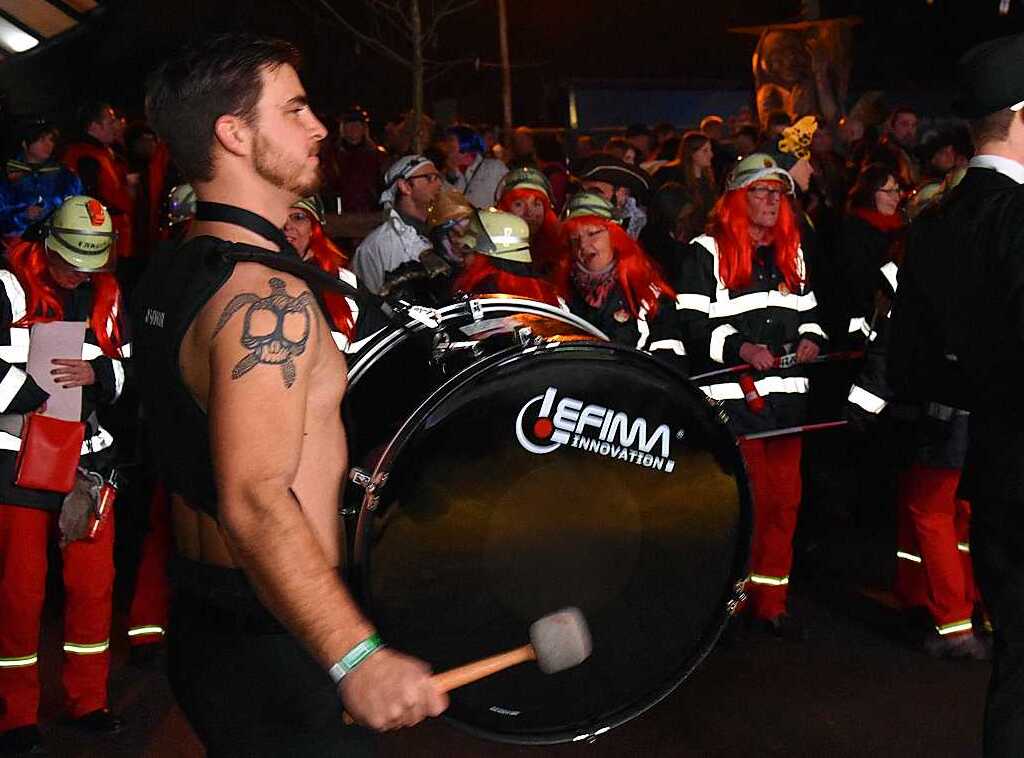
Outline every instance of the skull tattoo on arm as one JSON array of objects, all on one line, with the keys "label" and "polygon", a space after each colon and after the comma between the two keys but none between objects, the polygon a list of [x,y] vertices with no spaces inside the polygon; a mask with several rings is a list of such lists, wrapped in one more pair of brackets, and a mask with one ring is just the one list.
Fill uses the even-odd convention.
[{"label": "skull tattoo on arm", "polygon": [[304,291],[296,297],[288,296],[284,280],[274,277],[269,279],[270,296],[260,297],[254,293],[241,293],[232,298],[222,313],[213,332],[213,338],[239,310],[247,306],[240,344],[249,351],[232,369],[232,379],[239,379],[259,364],[281,366],[285,388],[290,388],[296,380],[296,367],[293,359],[304,354],[312,326],[314,299],[310,292]]}]

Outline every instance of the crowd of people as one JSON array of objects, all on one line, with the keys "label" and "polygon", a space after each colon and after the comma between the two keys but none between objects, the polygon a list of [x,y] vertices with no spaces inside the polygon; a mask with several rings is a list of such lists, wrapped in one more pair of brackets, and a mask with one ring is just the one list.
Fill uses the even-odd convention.
[{"label": "crowd of people", "polygon": [[[833,124],[815,113],[708,114],[697,124],[635,124],[606,139],[522,125],[506,135],[486,125],[415,123],[409,113],[379,126],[356,104],[323,122],[314,140],[324,184],[294,203],[283,226],[258,233],[353,288],[351,297],[326,291],[321,304],[338,349],[351,359],[385,324],[364,296],[434,309],[463,296],[502,294],[531,298],[582,317],[612,340],[649,353],[687,376],[724,409],[746,460],[755,517],[746,600],[727,633],[731,638],[802,637],[806,630],[788,613],[787,598],[799,510],[812,477],[802,465],[803,441],[817,422],[845,420],[844,451],[891,478],[898,491],[899,543],[894,592],[906,607],[926,607],[933,621],[923,645],[935,657],[988,659],[992,654],[992,624],[976,588],[970,561],[970,504],[956,495],[967,444],[967,410],[942,398],[910,395],[891,380],[898,278],[917,221],[936,214],[972,165],[1008,172],[983,149],[1008,137],[978,132],[976,120],[926,120],[911,107],[895,107],[877,124],[848,116]],[[7,265],[0,273],[0,695],[0,745],[14,752],[38,745],[38,647],[49,543],[57,538],[63,557],[65,612],[63,681],[69,715],[82,729],[113,733],[123,725],[107,701],[115,532],[111,512],[90,521],[98,490],[117,487],[115,465],[145,463],[147,445],[135,437],[148,420],[138,412],[126,313],[146,303],[142,272],[158,252],[195,238],[194,224],[235,223],[201,207],[189,182],[211,182],[201,155],[185,167],[157,135],[161,125],[129,121],[107,102],[82,107],[78,132],[68,140],[47,120],[24,125],[0,186],[0,227]],[[78,320],[87,323],[81,358],[56,360],[51,377],[62,389],[83,388],[73,421],[85,424],[70,496],[22,477],[33,421],[51,397],[27,368],[34,324]],[[164,644],[168,624],[166,563],[171,549],[168,496],[180,483],[138,473],[131,497],[144,498],[150,509],[130,618],[130,641],[143,660]],[[163,328],[163,310],[146,307],[144,323]],[[233,368],[242,376],[261,360],[254,351]],[[279,284],[277,307],[302,310]],[[280,372],[289,387],[296,377],[283,358]]]}]

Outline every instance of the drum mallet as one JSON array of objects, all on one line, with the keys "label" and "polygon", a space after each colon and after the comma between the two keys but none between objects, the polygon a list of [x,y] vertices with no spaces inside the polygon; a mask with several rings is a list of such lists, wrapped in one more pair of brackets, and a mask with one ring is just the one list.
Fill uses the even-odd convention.
[{"label": "drum mallet", "polygon": [[[592,647],[590,634],[585,619],[578,608],[569,607],[545,616],[533,623],[530,628],[530,643],[513,650],[466,664],[433,676],[432,680],[442,692],[446,693],[516,665],[535,659],[539,667],[545,674],[552,674],[577,666],[589,657]],[[344,719],[347,724],[353,722],[349,714],[345,712]]]}]

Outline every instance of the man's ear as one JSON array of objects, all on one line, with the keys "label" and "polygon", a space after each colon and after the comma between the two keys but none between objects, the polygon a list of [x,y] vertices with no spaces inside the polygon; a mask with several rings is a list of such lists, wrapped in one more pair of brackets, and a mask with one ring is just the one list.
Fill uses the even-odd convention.
[{"label": "man's ear", "polygon": [[408,196],[412,194],[412,185],[407,179],[397,179],[396,184],[397,192],[399,196],[404,195]]},{"label": "man's ear", "polygon": [[240,117],[233,115],[222,115],[215,121],[214,132],[217,141],[224,150],[232,154],[242,156],[247,155],[252,151],[253,129]]}]

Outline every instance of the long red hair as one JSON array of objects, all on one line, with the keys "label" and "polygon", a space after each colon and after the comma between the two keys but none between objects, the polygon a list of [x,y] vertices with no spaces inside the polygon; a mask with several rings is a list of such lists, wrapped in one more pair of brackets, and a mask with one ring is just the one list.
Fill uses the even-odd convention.
[{"label": "long red hair", "polygon": [[[17,327],[29,327],[34,324],[62,320],[64,316],[63,304],[58,292],[60,288],[50,273],[43,243],[21,240],[8,251],[11,269],[23,287],[26,297],[26,315],[11,325]],[[115,275],[104,272],[90,274],[93,291],[93,302],[89,325],[96,337],[103,354],[111,358],[121,358],[122,333],[119,322],[122,305],[120,291]]]},{"label": "long red hair", "polygon": [[501,210],[512,213],[512,205],[517,201],[527,201],[533,198],[539,199],[544,207],[544,219],[541,227],[535,235],[531,235],[530,248],[536,269],[544,273],[556,270],[566,255],[562,240],[560,229],[561,225],[552,208],[550,200],[544,192],[527,188],[518,187],[505,192],[500,199],[497,206]]},{"label": "long red hair", "polygon": [[[608,231],[613,249],[617,257],[616,278],[625,295],[633,318],[638,315],[641,304],[646,305],[649,315],[654,316],[659,307],[657,294],[675,298],[676,292],[665,280],[657,265],[637,241],[631,238],[621,226],[610,220],[596,216],[579,216],[565,220],[561,225],[563,244],[567,250],[570,235],[584,226],[595,224],[605,227]],[[571,264],[560,267],[558,271],[558,289],[564,298],[568,298],[572,287],[571,278]]]},{"label": "long red hair", "polygon": [[469,294],[492,294],[499,293],[538,300],[556,306],[560,305],[557,290],[546,280],[539,277],[514,274],[498,267],[484,254],[477,253],[452,284],[452,292],[463,292]]},{"label": "long red hair", "polygon": [[[708,232],[717,242],[719,258],[719,273],[724,284],[730,289],[738,289],[748,286],[752,282],[753,246],[749,236],[749,220],[747,204],[747,188],[741,188],[724,194],[715,205],[709,217]],[[775,263],[791,291],[798,292],[803,288],[804,278],[798,259],[800,233],[797,218],[790,201],[787,196],[781,201],[774,236]]]},{"label": "long red hair", "polygon": [[[311,223],[311,232],[308,250],[312,260],[319,268],[328,273],[337,276],[339,271],[347,262],[347,258],[338,246],[324,234],[321,225],[307,213]],[[324,290],[323,295],[324,302],[336,326],[351,340],[355,338],[355,323],[350,305],[344,296],[334,291]]]}]

